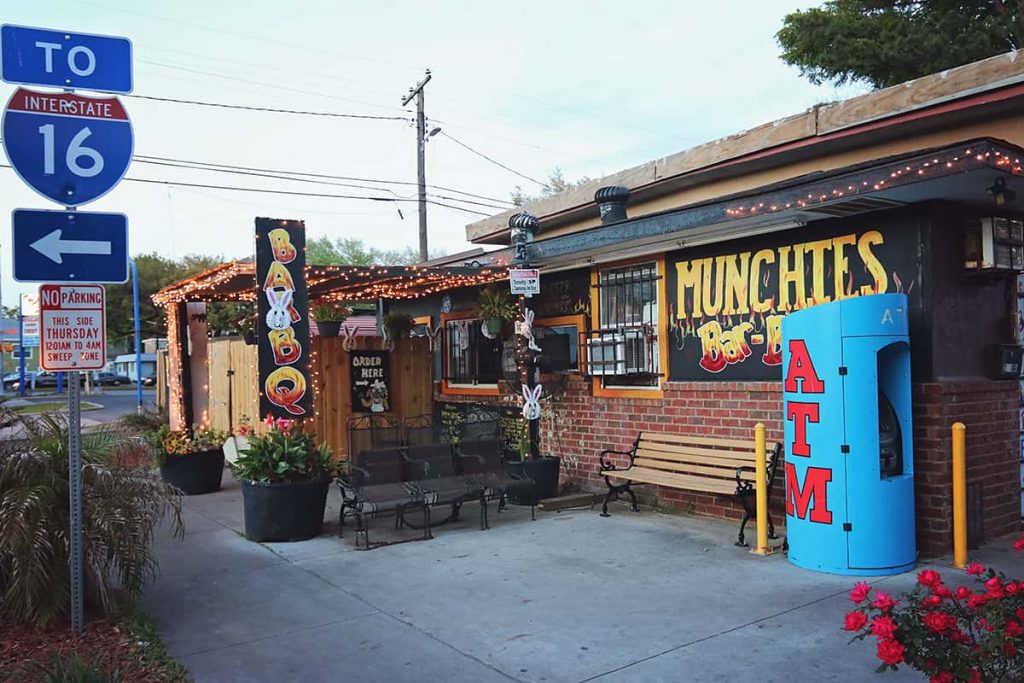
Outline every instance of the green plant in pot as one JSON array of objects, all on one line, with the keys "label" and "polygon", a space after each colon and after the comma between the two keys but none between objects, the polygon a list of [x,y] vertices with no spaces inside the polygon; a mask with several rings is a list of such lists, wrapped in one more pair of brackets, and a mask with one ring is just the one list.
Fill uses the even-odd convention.
[{"label": "green plant in pot", "polygon": [[414,320],[410,315],[403,313],[390,313],[382,317],[382,326],[388,339],[396,341],[408,335],[414,327]]},{"label": "green plant in pot", "polygon": [[170,430],[167,425],[161,425],[150,437],[154,455],[160,468],[161,477],[165,482],[174,486],[186,495],[196,495],[214,492],[220,489],[225,459],[222,445],[231,436],[226,432],[204,428],[188,430]]},{"label": "green plant in pot", "polygon": [[320,335],[324,337],[335,337],[339,336],[341,325],[351,313],[351,309],[338,302],[319,299],[311,307],[312,316],[316,323]]},{"label": "green plant in pot", "polygon": [[490,284],[481,291],[477,306],[477,313],[483,320],[488,332],[493,336],[500,334],[505,321],[511,321],[516,319],[517,313],[516,305],[512,299],[510,293],[506,289]]},{"label": "green plant in pot", "polygon": [[251,540],[265,542],[304,540],[319,535],[322,531],[327,492],[335,465],[328,448],[324,444],[317,445],[313,436],[305,432],[293,420],[275,419],[268,415],[262,433],[248,436],[248,448],[241,450],[237,459],[229,466],[242,485],[245,536]]}]

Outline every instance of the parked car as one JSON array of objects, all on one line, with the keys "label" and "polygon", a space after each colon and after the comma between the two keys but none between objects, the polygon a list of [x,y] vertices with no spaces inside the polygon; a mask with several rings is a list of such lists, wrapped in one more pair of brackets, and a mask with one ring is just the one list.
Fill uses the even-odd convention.
[{"label": "parked car", "polygon": [[142,386],[155,386],[157,377],[156,379],[156,373],[152,373],[142,378]]},{"label": "parked car", "polygon": [[[57,373],[46,371],[40,371],[36,372],[26,372],[25,379],[27,388],[33,388],[33,376],[35,389],[58,387]],[[13,374],[4,376],[4,389],[18,390],[20,383],[20,379],[18,373],[11,373]],[[67,386],[67,375],[65,372],[64,379],[64,386]],[[80,375],[80,383],[84,384],[84,375]],[[12,379],[8,382],[9,376]]]},{"label": "parked car", "polygon": [[98,386],[118,386],[131,383],[133,381],[128,376],[109,372],[97,372],[93,378],[93,383]]},{"label": "parked car", "polygon": [[7,373],[2,378],[2,382],[3,390],[8,391],[16,389],[20,378],[19,372]]}]

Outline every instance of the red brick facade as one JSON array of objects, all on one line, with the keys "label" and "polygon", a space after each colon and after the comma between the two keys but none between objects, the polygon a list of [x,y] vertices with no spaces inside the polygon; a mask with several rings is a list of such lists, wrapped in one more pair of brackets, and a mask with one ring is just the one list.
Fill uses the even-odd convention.
[{"label": "red brick facade", "polygon": [[[968,488],[980,485],[984,538],[988,540],[1020,528],[1019,451],[1019,390],[1016,382],[970,381],[920,384],[914,386],[915,468],[918,544],[923,555],[937,555],[951,550],[951,460],[950,427],[958,419],[967,425]],[[541,424],[541,451],[563,457],[563,477],[589,491],[606,490],[602,480],[597,476],[599,452],[605,448],[628,448],[638,431],[646,429],[682,433],[695,432],[726,437],[751,437],[754,424],[763,421],[768,430],[769,444],[782,440],[781,384],[773,382],[666,382],[664,400],[593,397],[589,380],[570,380],[564,399],[547,406]],[[646,501],[657,506],[703,514],[737,518],[742,510],[732,501],[712,495],[642,486],[648,490]],[[784,488],[780,473],[772,501],[773,516],[778,526],[784,525]]]}]

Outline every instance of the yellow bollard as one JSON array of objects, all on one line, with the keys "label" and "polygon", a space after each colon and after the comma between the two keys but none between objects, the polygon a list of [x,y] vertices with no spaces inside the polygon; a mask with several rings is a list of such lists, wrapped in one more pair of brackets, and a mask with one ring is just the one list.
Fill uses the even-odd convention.
[{"label": "yellow bollard", "polygon": [[751,552],[762,555],[768,555],[771,551],[768,544],[768,504],[766,462],[766,446],[765,427],[763,423],[757,423],[755,427],[755,445],[756,507],[757,541],[756,546]]},{"label": "yellow bollard", "polygon": [[966,473],[965,448],[965,425],[959,421],[952,425],[953,513],[954,567],[965,568],[968,560],[967,547]]}]

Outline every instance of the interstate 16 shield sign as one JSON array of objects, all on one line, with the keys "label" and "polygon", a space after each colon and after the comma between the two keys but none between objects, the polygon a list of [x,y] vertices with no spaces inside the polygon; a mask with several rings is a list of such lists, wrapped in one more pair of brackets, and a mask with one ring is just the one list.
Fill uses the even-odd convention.
[{"label": "interstate 16 shield sign", "polygon": [[100,98],[83,96],[71,93],[42,93],[19,88],[11,98],[4,113],[2,127],[5,151],[13,168],[26,183],[43,196],[64,206],[76,206],[95,200],[109,192],[123,177],[131,160],[133,145],[133,132],[126,110],[116,97]]}]

